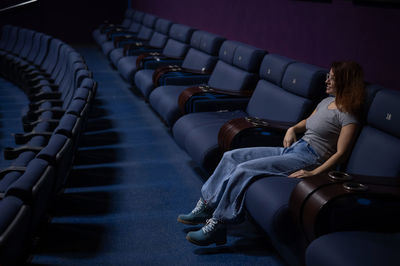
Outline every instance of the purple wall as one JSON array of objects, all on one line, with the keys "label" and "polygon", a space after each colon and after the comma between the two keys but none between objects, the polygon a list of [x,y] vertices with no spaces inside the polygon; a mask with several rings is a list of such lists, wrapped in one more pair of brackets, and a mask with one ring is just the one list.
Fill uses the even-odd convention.
[{"label": "purple wall", "polygon": [[290,57],[299,61],[317,65],[328,68],[331,62],[335,60],[354,60],[360,63],[364,68],[367,81],[379,84],[388,88],[400,90],[397,74],[400,75],[400,9],[354,5],[351,1],[341,0],[334,0],[330,3],[322,3],[307,1],[281,0],[204,0],[200,1],[186,0],[132,0],[132,7],[173,21],[218,34],[230,39],[241,41],[267,50],[271,53],[276,53]]}]

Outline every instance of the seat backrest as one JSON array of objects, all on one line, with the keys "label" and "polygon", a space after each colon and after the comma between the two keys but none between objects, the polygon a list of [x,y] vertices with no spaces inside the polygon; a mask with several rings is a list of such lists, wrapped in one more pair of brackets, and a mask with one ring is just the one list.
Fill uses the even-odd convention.
[{"label": "seat backrest", "polygon": [[160,48],[164,47],[168,39],[168,35],[172,22],[168,20],[160,18],[156,20],[155,30],[149,42],[149,45],[153,47]]},{"label": "seat backrest", "polygon": [[122,27],[127,28],[129,27],[133,20],[133,16],[135,12],[135,10],[130,8],[128,8],[125,12],[123,20],[121,23],[121,25]]},{"label": "seat backrest", "polygon": [[40,34],[40,43],[35,43],[34,48],[32,49],[28,58],[28,60],[33,61],[35,65],[41,66],[43,63],[45,59],[49,49],[50,43],[52,39],[52,37],[48,35],[41,33]]},{"label": "seat backrest", "polygon": [[6,44],[4,48],[4,50],[8,51],[12,51],[12,50],[16,44],[18,40],[18,33],[20,29],[19,27],[13,26],[12,26],[9,32],[8,38],[8,42]]},{"label": "seat backrest", "polygon": [[13,53],[17,55],[19,55],[19,54],[23,48],[25,43],[28,31],[28,29],[22,28],[21,28],[18,33],[18,38],[12,50]]},{"label": "seat backrest", "polygon": [[182,67],[191,69],[208,71],[212,71],[218,59],[217,55],[221,45],[225,39],[223,37],[210,33],[203,31],[197,31],[193,33],[191,40],[191,47],[186,55],[184,60],[182,64]]},{"label": "seat backrest", "polygon": [[273,120],[296,123],[310,114],[317,103],[325,94],[325,85],[324,83],[327,70],[312,65],[296,62],[294,60],[278,55],[266,55],[260,70],[260,79],[247,107],[247,111],[250,116]]},{"label": "seat backrest", "polygon": [[9,35],[11,31],[12,27],[11,25],[7,24],[3,26],[2,27],[0,45],[0,49],[5,49],[6,46],[9,40]]},{"label": "seat backrest", "polygon": [[396,91],[387,89],[383,89],[378,91],[373,99],[368,112],[367,123],[363,127],[353,149],[347,165],[347,173],[377,176],[400,177],[400,110],[399,106],[400,98],[400,91]]},{"label": "seat backrest", "polygon": [[23,47],[19,53],[19,57],[24,58],[26,58],[31,50],[33,45],[34,37],[36,32],[32,30],[27,30],[26,35],[25,42]]},{"label": "seat backrest", "polygon": [[258,75],[257,73],[262,59],[266,52],[266,51],[235,41],[227,40],[222,45],[219,51],[219,59],[210,77],[208,85],[215,88],[223,89],[233,91],[250,90],[254,89],[258,79]]},{"label": "seat backrest", "polygon": [[167,56],[172,57],[183,57],[187,52],[189,48],[189,43],[192,35],[194,31],[194,29],[188,26],[180,24],[173,24],[170,29],[169,34],[169,38],[166,45],[163,50],[162,53]]},{"label": "seat backrest", "polygon": [[133,18],[129,27],[129,31],[136,32],[138,32],[140,29],[142,25],[143,18],[145,14],[144,13],[139,11],[135,11],[133,17]]}]

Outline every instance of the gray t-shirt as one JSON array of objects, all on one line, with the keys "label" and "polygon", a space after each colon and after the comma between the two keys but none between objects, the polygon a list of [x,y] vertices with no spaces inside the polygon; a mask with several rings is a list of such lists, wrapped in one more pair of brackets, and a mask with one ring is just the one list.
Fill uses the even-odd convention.
[{"label": "gray t-shirt", "polygon": [[342,112],[337,109],[328,109],[328,106],[336,99],[333,97],[327,97],[319,103],[314,114],[306,120],[306,131],[303,137],[303,140],[310,144],[313,149],[317,152],[320,157],[321,162],[327,160],[330,156],[336,152],[338,138],[342,127],[352,123],[359,123],[356,118],[348,113]]}]

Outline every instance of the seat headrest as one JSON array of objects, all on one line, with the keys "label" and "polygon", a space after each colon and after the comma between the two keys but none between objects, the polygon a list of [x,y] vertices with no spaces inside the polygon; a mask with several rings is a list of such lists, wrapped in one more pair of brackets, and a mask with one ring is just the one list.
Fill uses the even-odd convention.
[{"label": "seat headrest", "polygon": [[285,72],[289,64],[293,63],[296,61],[294,60],[280,55],[274,54],[268,54],[266,55],[265,55],[260,67],[260,70],[259,75],[261,79],[264,79],[278,86],[281,86],[282,80]]},{"label": "seat headrest", "polygon": [[125,12],[125,18],[132,18],[135,12],[135,10],[131,8],[128,8]]},{"label": "seat headrest", "polygon": [[155,29],[156,31],[165,35],[168,35],[170,28],[172,24],[172,22],[168,20],[160,18],[156,21]]},{"label": "seat headrest", "polygon": [[321,98],[325,93],[325,81],[327,70],[316,66],[304,63],[294,62],[296,63],[289,64],[284,75],[282,83],[282,87],[286,90],[290,92],[303,97],[312,99]]},{"label": "seat headrest", "polygon": [[140,11],[136,11],[133,16],[133,20],[136,22],[141,23],[145,14],[144,13]]},{"label": "seat headrest", "polygon": [[249,72],[256,72],[260,65],[261,61],[263,57],[266,53],[264,50],[245,44],[236,41],[226,40],[222,45],[219,51],[219,59],[229,64],[233,65]]},{"label": "seat headrest", "polygon": [[222,43],[225,39],[222,37],[218,35],[203,31],[195,31],[192,36],[191,41],[191,46],[208,54],[213,55],[217,55],[218,52]]},{"label": "seat headrest", "polygon": [[369,109],[367,121],[370,125],[387,133],[395,136],[400,138],[400,109],[399,105],[400,101],[400,91],[396,91],[387,89],[382,89],[377,92],[373,100]]},{"label": "seat headrest", "polygon": [[263,50],[249,45],[243,44],[244,45],[239,45],[235,51],[235,52],[233,60],[233,64],[238,67],[249,72],[258,72],[259,67],[262,59],[266,53],[267,52]]},{"label": "seat headrest", "polygon": [[219,51],[219,59],[229,64],[233,64],[233,60],[235,51],[237,47],[240,43],[235,41],[227,40],[222,44],[222,45]]},{"label": "seat headrest", "polygon": [[155,16],[150,14],[146,14],[143,19],[143,25],[144,25],[149,28],[153,28],[157,19],[159,18]]},{"label": "seat headrest", "polygon": [[189,42],[194,31],[194,29],[188,26],[180,24],[173,24],[171,27],[169,34],[170,38],[185,43],[189,43]]}]

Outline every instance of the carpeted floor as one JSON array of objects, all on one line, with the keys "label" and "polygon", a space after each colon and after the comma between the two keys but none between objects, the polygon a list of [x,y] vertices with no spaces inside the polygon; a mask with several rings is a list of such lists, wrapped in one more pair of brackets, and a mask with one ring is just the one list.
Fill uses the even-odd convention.
[{"label": "carpeted floor", "polygon": [[128,85],[108,63],[106,59],[97,47],[87,45],[75,47],[85,58],[99,85],[95,105],[93,109],[75,161],[75,165],[64,193],[60,197],[50,223],[44,228],[33,252],[30,265],[264,265],[279,266],[284,264],[264,237],[252,226],[237,226],[228,230],[235,235],[229,235],[227,246],[198,247],[187,242],[185,238],[186,233],[192,228],[176,222],[176,218],[179,213],[188,212],[192,209],[200,196],[199,191],[206,175],[193,164],[189,156],[176,145],[169,131],[142,98],[130,90]]}]

